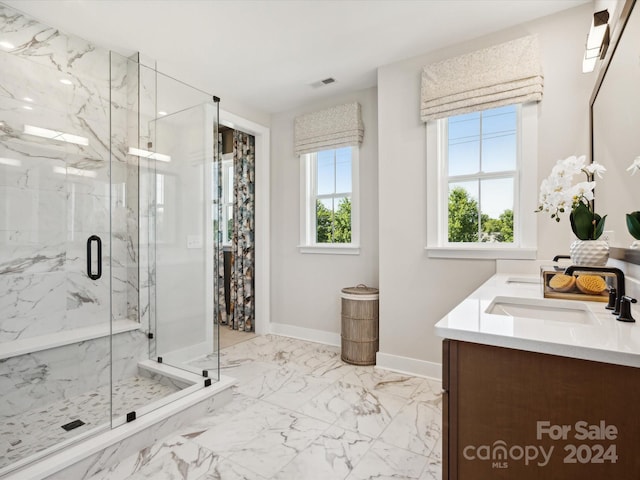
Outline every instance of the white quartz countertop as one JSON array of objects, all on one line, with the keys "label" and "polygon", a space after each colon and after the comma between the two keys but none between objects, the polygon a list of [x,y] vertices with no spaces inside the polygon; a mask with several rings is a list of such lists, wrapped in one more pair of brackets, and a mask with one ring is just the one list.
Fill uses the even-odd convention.
[{"label": "white quartz countertop", "polygon": [[555,355],[636,367],[640,367],[640,311],[635,303],[631,308],[637,323],[619,322],[605,307],[606,303],[546,299],[542,301],[559,308],[568,305],[586,309],[591,313],[589,322],[584,322],[568,319],[531,318],[485,313],[496,297],[507,297],[519,299],[543,299],[540,275],[496,274],[458,305],[435,325],[436,334],[444,338]]}]

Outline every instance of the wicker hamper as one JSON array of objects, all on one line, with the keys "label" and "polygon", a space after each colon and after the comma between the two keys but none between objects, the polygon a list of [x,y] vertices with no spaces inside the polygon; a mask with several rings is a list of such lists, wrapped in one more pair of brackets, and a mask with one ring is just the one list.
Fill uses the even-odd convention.
[{"label": "wicker hamper", "polygon": [[341,359],[348,363],[358,365],[375,365],[379,341],[378,332],[379,290],[362,285],[341,289],[342,316],[341,337]]}]

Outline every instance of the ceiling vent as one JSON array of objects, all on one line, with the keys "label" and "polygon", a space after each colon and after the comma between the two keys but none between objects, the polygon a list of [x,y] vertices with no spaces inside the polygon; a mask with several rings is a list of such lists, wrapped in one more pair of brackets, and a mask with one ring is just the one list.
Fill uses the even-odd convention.
[{"label": "ceiling vent", "polygon": [[333,77],[329,77],[322,80],[313,83],[310,85],[314,88],[317,88],[334,83],[336,81]]}]

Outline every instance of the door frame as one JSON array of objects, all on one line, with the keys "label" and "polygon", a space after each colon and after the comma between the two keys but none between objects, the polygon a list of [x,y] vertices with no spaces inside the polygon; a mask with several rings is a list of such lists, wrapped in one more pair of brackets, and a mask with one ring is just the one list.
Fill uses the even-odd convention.
[{"label": "door frame", "polygon": [[244,118],[220,108],[219,124],[248,133],[255,137],[255,264],[254,279],[255,283],[255,333],[261,335],[270,333],[270,178],[270,128]]}]

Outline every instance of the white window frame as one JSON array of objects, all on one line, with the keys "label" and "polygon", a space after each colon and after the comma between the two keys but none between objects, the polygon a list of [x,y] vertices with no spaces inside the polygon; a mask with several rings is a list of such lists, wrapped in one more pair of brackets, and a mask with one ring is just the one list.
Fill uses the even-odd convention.
[{"label": "white window frame", "polygon": [[[232,240],[227,240],[229,232],[228,231],[228,208],[229,206],[233,207],[233,198],[231,202],[226,202],[228,195],[227,189],[229,184],[229,166],[233,167],[233,153],[222,154],[221,168],[222,172],[222,178],[218,180],[222,198],[221,207],[222,212],[220,220],[222,223],[222,246],[229,246],[232,244]],[[217,210],[218,206],[218,191],[213,191],[213,216]]]},{"label": "white window frame", "polygon": [[517,133],[517,171],[514,177],[514,243],[473,242],[457,243],[448,242],[447,218],[448,214],[448,172],[446,162],[447,138],[446,119],[426,122],[427,180],[427,244],[425,248],[429,257],[444,258],[517,259],[535,259],[537,255],[537,220],[535,213],[538,198],[537,187],[538,103],[530,102],[521,105]]},{"label": "white window frame", "polygon": [[317,157],[317,152],[300,155],[300,243],[298,247],[300,253],[323,254],[337,254],[358,255],[360,251],[360,241],[359,188],[359,147],[351,146],[352,189],[350,193],[351,203],[351,243],[316,243],[316,199],[318,198],[315,194],[316,187]]}]

